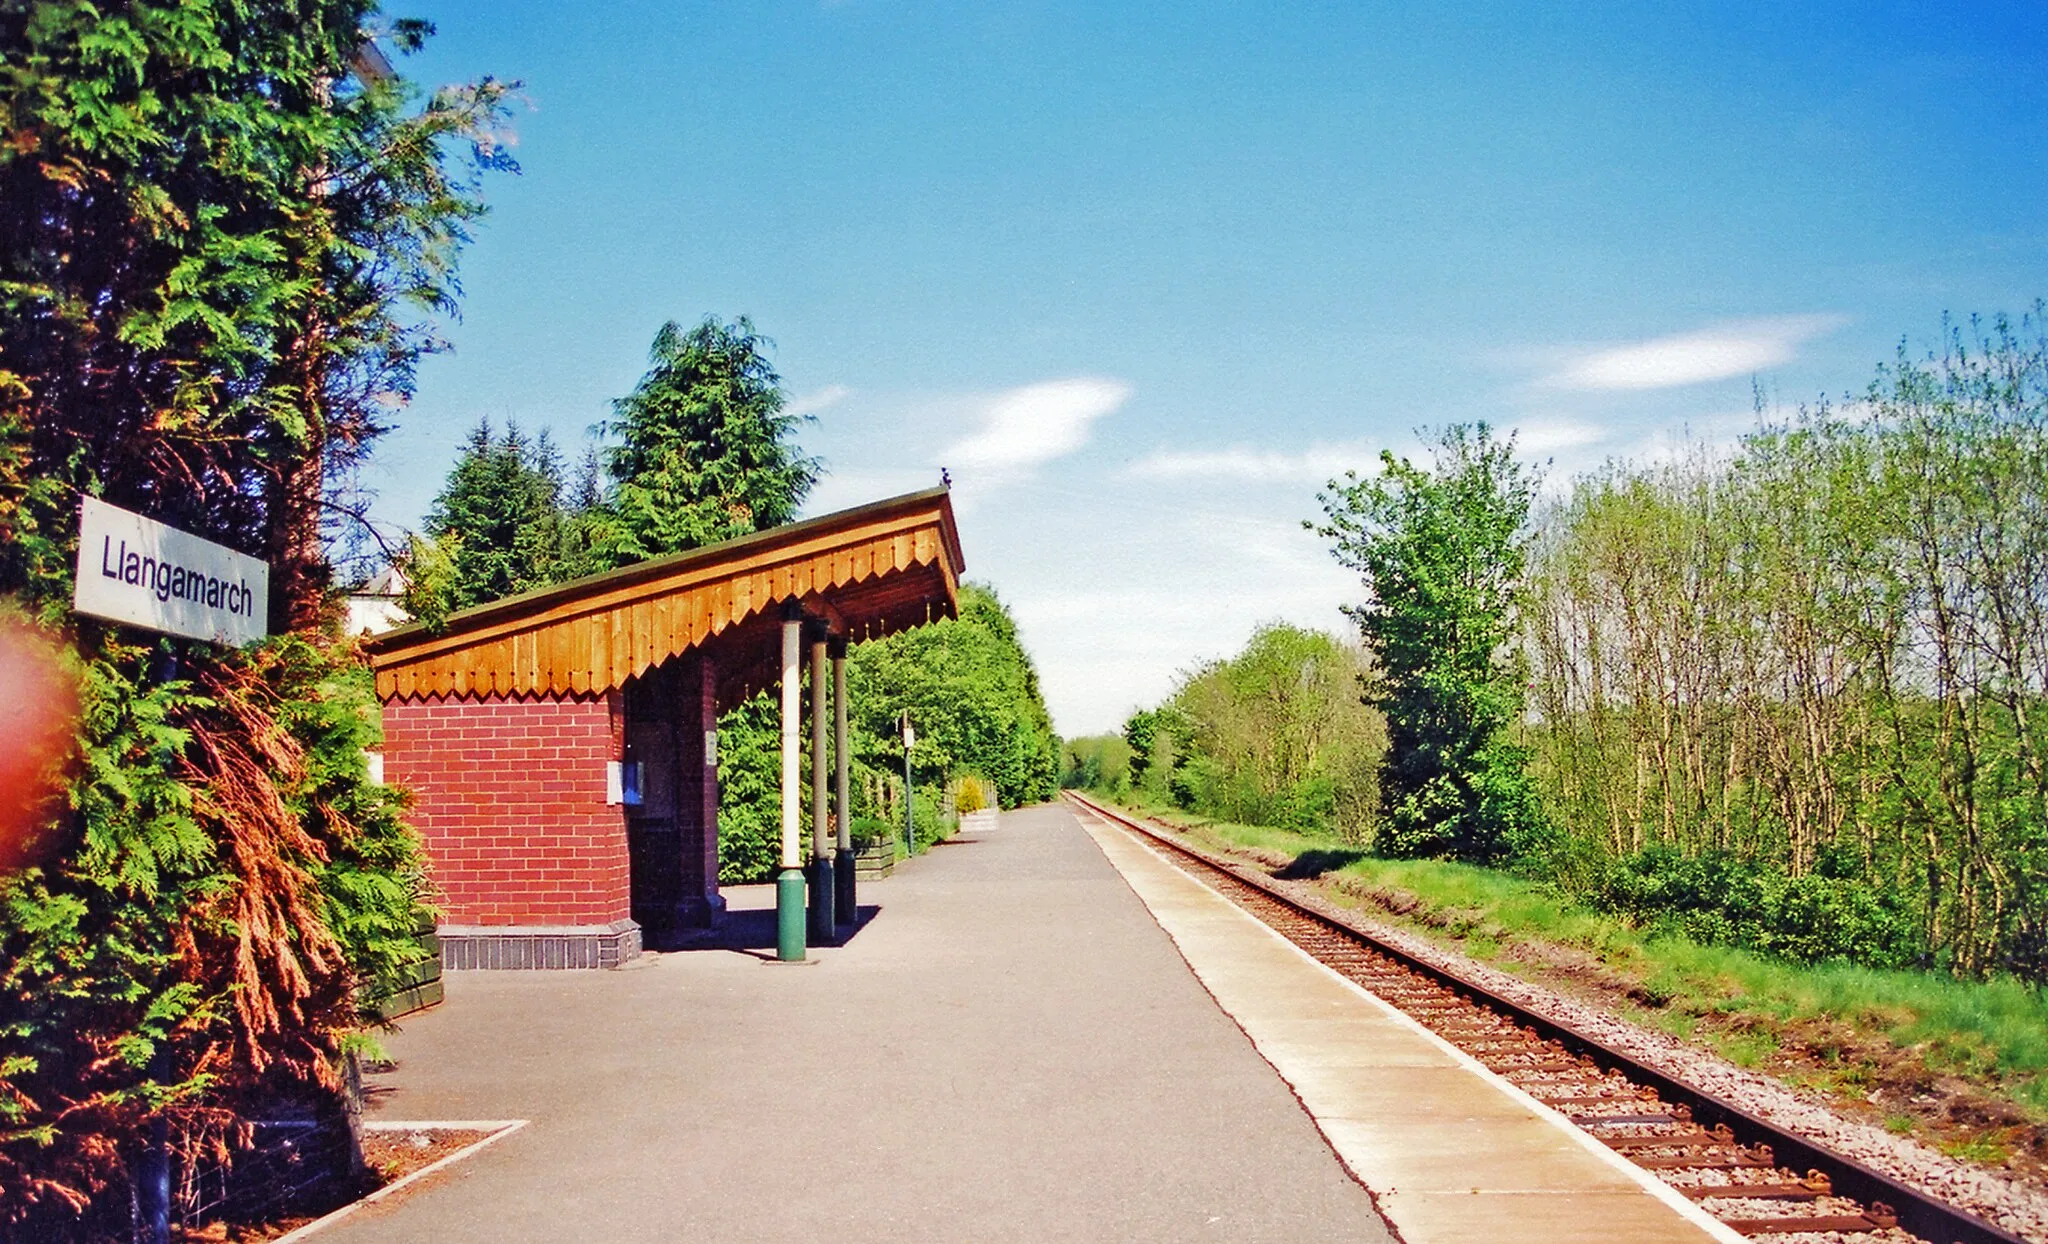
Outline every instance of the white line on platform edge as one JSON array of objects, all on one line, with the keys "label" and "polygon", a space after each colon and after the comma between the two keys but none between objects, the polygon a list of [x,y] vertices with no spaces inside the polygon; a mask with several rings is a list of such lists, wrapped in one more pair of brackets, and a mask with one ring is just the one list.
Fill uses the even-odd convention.
[{"label": "white line on platform edge", "polygon": [[478,1130],[493,1128],[498,1129],[477,1141],[300,1227],[274,1240],[271,1244],[292,1244],[341,1221],[359,1209],[375,1203],[444,1168],[452,1165],[517,1132],[527,1125],[528,1119],[511,1120],[457,1121],[366,1121],[361,1126],[364,1131],[390,1132],[416,1130]]}]

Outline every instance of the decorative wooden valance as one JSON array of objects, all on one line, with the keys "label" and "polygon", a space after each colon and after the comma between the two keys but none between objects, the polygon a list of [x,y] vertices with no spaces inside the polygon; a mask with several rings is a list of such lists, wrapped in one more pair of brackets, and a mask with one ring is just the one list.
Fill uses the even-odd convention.
[{"label": "decorative wooden valance", "polygon": [[699,648],[718,665],[720,701],[734,704],[776,676],[783,605],[795,601],[828,632],[856,641],[956,615],[962,557],[948,490],[940,488],[863,506],[483,605],[450,616],[437,632],[416,624],[366,640],[380,700],[457,696],[548,696],[608,692],[665,661]]}]

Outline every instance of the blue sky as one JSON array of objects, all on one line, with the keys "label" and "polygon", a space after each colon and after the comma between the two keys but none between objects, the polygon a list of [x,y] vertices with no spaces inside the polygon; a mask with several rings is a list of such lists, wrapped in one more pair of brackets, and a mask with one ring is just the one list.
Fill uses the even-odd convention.
[{"label": "blue sky", "polygon": [[1685,432],[1726,439],[1748,424],[1753,381],[1784,405],[1860,388],[1903,338],[1930,345],[1944,312],[2023,310],[2048,292],[2048,11],[2037,5],[1502,5],[910,3],[548,5],[502,1],[417,5],[441,33],[402,69],[428,83],[492,74],[525,83],[516,150],[524,175],[490,181],[493,210],[464,260],[465,312],[367,474],[386,522],[415,525],[478,416],[549,428],[572,449],[637,378],[660,322],[746,314],[771,338],[791,397],[817,418],[802,440],[831,466],[811,513],[927,485],[951,468],[971,576],[993,584],[1016,611],[1063,733],[1103,731],[1169,691],[1177,670],[1234,651],[1261,620],[1336,627],[1359,590],[1302,527],[1322,479],[1414,445],[1414,428],[1481,417],[1514,429],[1560,481],[1610,456],[1651,454]]}]

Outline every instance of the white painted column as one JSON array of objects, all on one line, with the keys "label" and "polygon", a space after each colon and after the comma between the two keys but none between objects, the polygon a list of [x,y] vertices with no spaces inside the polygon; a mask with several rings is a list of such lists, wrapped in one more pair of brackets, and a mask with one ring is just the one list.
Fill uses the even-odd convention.
[{"label": "white painted column", "polygon": [[796,869],[801,867],[800,836],[801,669],[800,664],[802,622],[800,618],[784,618],[782,639],[781,756],[781,868]]}]

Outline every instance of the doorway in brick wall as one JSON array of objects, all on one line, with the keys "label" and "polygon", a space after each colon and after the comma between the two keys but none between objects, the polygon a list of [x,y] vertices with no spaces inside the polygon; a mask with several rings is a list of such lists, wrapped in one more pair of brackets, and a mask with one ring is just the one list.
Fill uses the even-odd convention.
[{"label": "doorway in brick wall", "polygon": [[673,944],[691,929],[709,926],[721,904],[717,896],[715,840],[716,809],[715,706],[709,663],[694,654],[665,663],[630,681],[625,688],[624,760],[635,769],[638,802],[626,805],[632,918],[641,925],[643,942],[652,948]]}]

